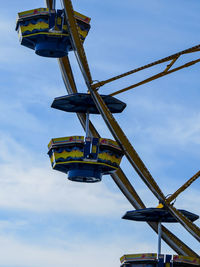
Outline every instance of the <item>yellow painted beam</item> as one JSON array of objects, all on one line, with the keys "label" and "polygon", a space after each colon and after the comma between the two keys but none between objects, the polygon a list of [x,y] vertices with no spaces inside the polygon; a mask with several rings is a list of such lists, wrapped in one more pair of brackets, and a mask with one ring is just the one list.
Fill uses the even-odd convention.
[{"label": "yellow painted beam", "polygon": [[166,199],[166,202],[169,204],[175,199],[179,196],[178,195],[184,191],[195,181],[200,177],[200,171],[199,171],[193,176],[185,183],[175,192]]},{"label": "yellow painted beam", "polygon": [[78,30],[76,21],[74,17],[74,11],[72,5],[71,0],[62,0],[62,1],[64,8],[68,27],[71,34],[72,43],[78,62],[87,85],[90,86],[88,85],[92,84],[92,79],[88,64],[85,52],[80,38]]},{"label": "yellow painted beam", "polygon": [[45,0],[46,6],[51,9],[52,9],[53,5],[53,0]]},{"label": "yellow painted beam", "polygon": [[177,58],[181,56],[182,55],[196,52],[200,51],[200,44],[182,51],[178,52],[174,54],[158,60],[140,67],[129,71],[122,74],[118,75],[106,80],[98,82],[93,84],[92,87],[94,89],[98,88],[106,84],[117,80],[127,76],[151,67],[157,65],[164,63]]},{"label": "yellow painted beam", "polygon": [[170,63],[169,63],[164,71],[165,72],[166,72],[173,66],[180,56],[175,57],[177,58],[172,59]]},{"label": "yellow painted beam", "polygon": [[191,61],[185,64],[171,70],[165,71],[163,71],[144,80],[138,83],[132,85],[123,89],[117,91],[110,94],[112,96],[119,94],[123,92],[125,92],[131,89],[135,88],[139,86],[147,83],[157,79],[161,77],[165,76],[174,72],[182,69],[193,65],[199,62],[200,62],[200,59],[196,59],[198,60]]}]

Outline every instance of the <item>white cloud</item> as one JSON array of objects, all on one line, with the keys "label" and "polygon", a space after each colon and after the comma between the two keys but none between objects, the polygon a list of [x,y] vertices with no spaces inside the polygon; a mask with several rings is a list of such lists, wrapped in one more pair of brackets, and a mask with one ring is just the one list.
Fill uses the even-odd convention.
[{"label": "white cloud", "polygon": [[0,119],[1,123],[3,123],[9,126],[14,126],[14,127],[19,129],[24,128],[28,129],[32,131],[42,132],[43,130],[43,126],[40,120],[37,118],[32,114],[26,110],[26,106],[25,108],[22,103],[13,101],[12,99],[9,104],[9,105],[3,101],[0,100]]},{"label": "white cloud", "polygon": [[0,58],[1,62],[5,64],[10,64],[8,63],[14,64],[18,63],[18,65],[19,65],[27,59],[27,58],[22,50],[18,49],[16,45],[19,44],[18,40],[17,32],[15,32],[15,19],[9,19],[5,17],[1,17],[0,22],[0,31],[3,37],[0,41]]},{"label": "white cloud", "polygon": [[56,212],[68,212],[77,214],[88,214],[98,216],[100,216],[118,213],[121,210],[127,209],[119,194],[109,192],[103,183],[96,185],[88,185],[76,184],[67,180],[65,175],[58,175],[54,172],[50,170],[50,164],[44,168],[35,167],[28,169],[23,169],[23,166],[18,167],[14,164],[1,166],[2,171],[1,174],[0,204],[1,208],[22,209],[33,211]]},{"label": "white cloud", "polygon": [[[159,143],[160,142],[164,144],[177,145],[181,147],[186,148],[188,149],[188,145],[192,145],[194,144],[199,145],[200,143],[200,113],[195,111],[191,114],[191,111],[189,115],[181,116],[182,112],[180,111],[175,117],[173,114],[173,109],[171,109],[168,114],[168,118],[165,124],[161,126],[148,127],[146,130],[147,134],[150,134],[154,140],[155,140]],[[186,110],[181,110],[184,111]]]},{"label": "white cloud", "polygon": [[[22,209],[34,211],[57,212],[66,212],[82,214],[89,214],[97,216],[115,214],[126,209],[126,205],[119,193],[110,192],[103,182],[95,184],[88,184],[74,183],[67,180],[67,175],[58,173],[58,172],[52,170],[47,158],[46,162],[39,162],[36,155],[21,146],[11,138],[1,138],[1,148],[0,155],[1,159],[0,194],[0,208],[18,209]],[[102,178],[107,179],[108,177]]]},{"label": "white cloud", "polygon": [[130,135],[131,130],[135,133],[139,133],[143,136],[148,136],[148,138],[158,145],[170,144],[171,145],[179,145],[187,148],[189,144],[194,144],[199,145],[200,141],[200,112],[196,108],[186,107],[184,105],[168,103],[169,102],[163,102],[163,99],[156,99],[156,101],[151,98],[137,96],[134,102],[131,98],[127,98],[127,103],[129,114],[132,112],[137,112],[137,117],[133,117],[134,128],[130,129],[128,130]]},{"label": "white cloud", "polygon": [[[41,267],[39,266],[48,267],[53,267],[57,266],[61,267],[68,266],[74,267],[81,266],[86,266],[91,267],[95,265],[95,267],[101,267],[104,265],[112,267],[121,265],[119,259],[125,252],[128,247],[133,245],[130,238],[123,237],[119,239],[110,240],[106,243],[89,242],[86,240],[78,240],[78,243],[74,242],[74,240],[68,240],[63,243],[61,248],[55,247],[49,247],[37,245],[32,245],[28,243],[23,242],[11,236],[4,236],[0,235],[0,244],[1,248],[0,255],[1,260],[0,267],[10,266],[31,267]],[[141,242],[134,250],[137,252],[146,251],[152,252],[151,249],[150,244]]]},{"label": "white cloud", "polygon": [[[199,179],[195,181],[193,185],[192,185],[185,191],[177,197],[177,200],[175,204],[176,205],[181,209],[185,209],[194,213],[198,215],[200,215],[199,202],[200,204],[200,197],[198,187],[197,187],[199,183]],[[199,226],[200,224],[200,219],[199,219],[194,223],[197,223]]]}]

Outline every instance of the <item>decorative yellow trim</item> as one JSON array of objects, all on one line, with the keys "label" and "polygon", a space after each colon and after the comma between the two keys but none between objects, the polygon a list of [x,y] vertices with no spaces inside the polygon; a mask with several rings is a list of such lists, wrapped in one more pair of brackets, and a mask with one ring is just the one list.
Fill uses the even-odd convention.
[{"label": "decorative yellow trim", "polygon": [[36,29],[38,30],[47,29],[49,28],[49,24],[41,21],[36,24],[34,24],[30,23],[29,25],[25,26],[20,26],[22,34],[27,31],[30,31],[31,32]]},{"label": "decorative yellow trim", "polygon": [[107,153],[99,153],[98,155],[98,159],[109,161],[112,161],[110,162],[115,163],[119,165],[121,161],[121,158],[116,158],[114,155],[112,156]]},{"label": "decorative yellow trim", "polygon": [[61,25],[62,23],[61,17],[58,17],[56,23],[57,25]]},{"label": "decorative yellow trim", "polygon": [[84,143],[84,136],[69,136],[67,137],[53,138],[53,140],[52,138],[53,142],[64,141],[68,141],[66,142],[70,141],[71,143],[71,140],[76,141],[83,141]]},{"label": "decorative yellow trim", "polygon": [[54,145],[63,145],[73,143],[80,143],[84,144],[84,137],[82,136],[70,136],[68,137],[54,138],[53,137],[50,141],[48,145],[49,150],[51,146]]},{"label": "decorative yellow trim", "polygon": [[164,205],[160,203],[156,208],[163,208],[164,206]]},{"label": "decorative yellow trim", "polygon": [[121,150],[121,149],[116,141],[109,139],[104,138],[100,138],[100,142],[99,140],[100,145],[105,145],[113,147],[119,150]]},{"label": "decorative yellow trim", "polygon": [[142,254],[129,254],[123,255],[120,259],[121,263],[123,263],[127,261],[131,261],[136,262],[134,261],[148,260],[146,261],[151,260],[155,260],[156,262],[157,258],[157,254],[153,253],[146,253]]},{"label": "decorative yellow trim", "polygon": [[71,150],[73,151],[69,152],[64,151],[60,153],[56,152],[53,153],[55,157],[56,160],[60,158],[64,158],[73,157],[71,158],[78,157],[83,157],[84,153],[79,150]]},{"label": "decorative yellow trim", "polygon": [[97,152],[97,146],[95,145],[92,146],[92,151],[90,152],[95,153]]},{"label": "decorative yellow trim", "polygon": [[75,18],[79,19],[84,21],[84,22],[89,24],[91,19],[91,18],[88,17],[76,11],[74,11]]},{"label": "decorative yellow trim", "polygon": [[38,9],[34,9],[26,11],[25,11],[18,13],[18,17],[21,18],[30,16],[34,15],[47,14],[49,13],[49,8],[36,8]]},{"label": "decorative yellow trim", "polygon": [[87,31],[83,31],[79,28],[81,27],[78,27],[78,31],[80,35],[84,38],[86,38],[86,37],[88,33]]},{"label": "decorative yellow trim", "polygon": [[23,37],[28,37],[38,35],[42,35],[40,34],[46,35],[57,36],[61,37],[65,36],[69,36],[69,34],[63,34],[57,33],[43,32],[37,32],[39,33],[30,34],[22,36]]},{"label": "decorative yellow trim", "polygon": [[173,262],[178,262],[182,263],[191,264],[198,266],[200,265],[200,259],[188,256],[178,255],[173,255]]},{"label": "decorative yellow trim", "polygon": [[[65,159],[65,161],[68,157],[75,158],[80,158],[82,157],[83,159],[83,154],[81,151],[80,153],[76,152],[67,152],[63,153],[62,151],[62,153],[58,153],[54,152],[51,156],[50,159],[51,163],[52,163],[57,160],[61,158]],[[69,161],[70,163],[70,160]]]}]

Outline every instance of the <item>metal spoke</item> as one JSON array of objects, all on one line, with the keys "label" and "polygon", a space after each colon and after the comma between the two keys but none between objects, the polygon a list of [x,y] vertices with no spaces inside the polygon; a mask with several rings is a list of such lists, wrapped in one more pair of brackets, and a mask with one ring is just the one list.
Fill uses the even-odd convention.
[{"label": "metal spoke", "polygon": [[185,64],[171,70],[166,71],[166,70],[163,71],[144,80],[138,83],[132,85],[123,89],[117,91],[110,94],[112,96],[116,95],[129,90],[135,88],[139,86],[147,83],[157,79],[161,77],[163,77],[174,72],[182,69],[193,65],[199,62],[200,62],[200,57],[199,59],[191,61]]},{"label": "metal spoke", "polygon": [[191,53],[200,51],[200,44],[198,45],[197,45],[188,49],[178,52],[174,54],[158,60],[140,67],[124,73],[120,75],[115,76],[109,79],[102,81],[99,82],[92,85],[92,88],[95,89],[100,87],[106,84],[117,80],[130,75],[139,71],[149,68],[153,66],[158,65],[163,63],[177,58],[181,56],[182,55]]},{"label": "metal spoke", "polygon": [[55,0],[45,0],[46,6],[51,9],[53,8],[53,1]]},{"label": "metal spoke", "polygon": [[174,193],[168,197],[166,201],[168,204],[172,202],[175,198],[176,199],[177,196],[184,191],[195,181],[200,177],[200,171],[199,171],[193,176],[185,183]]},{"label": "metal spoke", "polygon": [[74,17],[74,13],[71,1],[69,0],[62,0],[63,5],[65,12],[65,16],[66,14],[68,28],[71,34],[72,44],[74,48],[75,54],[77,58],[78,62],[84,78],[87,85],[89,85],[92,83],[92,79],[89,68],[85,52],[79,35],[76,21]]}]

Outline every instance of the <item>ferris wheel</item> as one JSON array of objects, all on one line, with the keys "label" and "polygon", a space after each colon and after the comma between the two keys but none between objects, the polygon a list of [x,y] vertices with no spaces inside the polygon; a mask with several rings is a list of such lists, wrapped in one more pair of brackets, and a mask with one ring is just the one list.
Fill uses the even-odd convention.
[{"label": "ferris wheel", "polygon": [[[86,133],[85,137],[81,136],[75,136],[52,139],[49,144],[49,154],[52,166],[54,169],[68,174],[68,178],[73,181],[84,182],[100,182],[103,175],[109,174],[127,199],[136,210],[136,212],[126,214],[125,219],[136,220],[144,220],[177,254],[182,255],[199,258],[199,255],[167,228],[161,224],[162,221],[169,220],[180,223],[197,241],[200,241],[200,228],[193,222],[199,217],[194,214],[181,210],[176,209],[174,205],[174,200],[195,181],[200,177],[200,170],[170,196],[166,197],[134,148],[121,127],[113,115],[113,113],[120,113],[125,109],[126,104],[115,97],[119,94],[124,93],[132,89],[193,65],[200,62],[200,58],[188,62],[175,67],[174,65],[178,60],[186,55],[200,51],[200,44],[116,76],[110,78],[102,81],[94,81],[92,77],[84,48],[83,43],[90,29],[90,18],[84,15],[74,11],[71,0],[60,0],[63,6],[63,10],[56,10],[56,0],[46,0],[46,8],[36,9],[19,13],[16,30],[18,30],[21,44],[34,50],[37,55],[57,58],[63,79],[68,95],[54,99],[51,107],[68,112],[73,112],[77,114],[78,118]],[[153,209],[148,209],[121,168],[120,163],[123,156],[126,157],[130,164],[147,187],[154,195],[158,200],[159,205]],[[102,95],[98,93],[102,86],[135,73],[152,67],[166,63],[165,68],[156,74],[141,81],[107,95]],[[78,63],[88,91],[84,93],[79,93],[75,81],[68,54],[70,51],[74,51]],[[102,138],[92,123],[89,116],[91,114],[100,114],[113,137],[114,140]],[[148,216],[152,216],[150,220]]]}]

